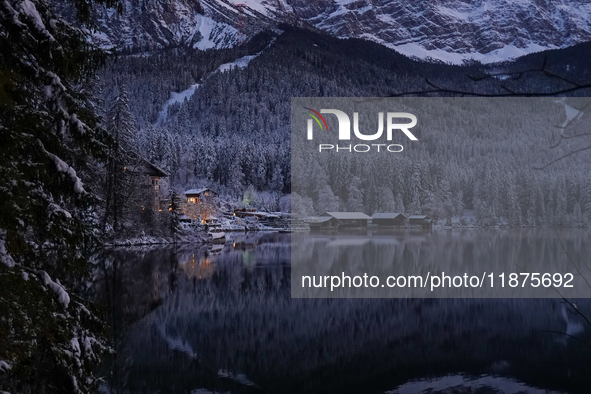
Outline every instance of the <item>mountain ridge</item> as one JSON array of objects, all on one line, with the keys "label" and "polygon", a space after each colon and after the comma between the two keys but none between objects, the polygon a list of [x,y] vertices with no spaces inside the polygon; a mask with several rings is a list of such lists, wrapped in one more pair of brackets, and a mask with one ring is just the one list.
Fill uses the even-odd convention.
[{"label": "mountain ridge", "polygon": [[546,1],[525,0],[511,3],[501,0],[485,0],[469,3],[458,0],[441,0],[410,4],[395,0],[319,0],[312,3],[302,0],[240,0],[236,3],[225,0],[124,0],[122,14],[117,14],[113,9],[99,8],[95,14],[99,29],[94,35],[96,42],[105,47],[137,47],[160,48],[174,46],[186,46],[203,50],[213,48],[230,48],[264,30],[275,29],[281,23],[321,30],[339,38],[359,38],[377,42],[409,57],[453,64],[464,64],[468,62],[494,63],[549,49],[560,49],[591,40],[591,2],[577,2],[572,0]]}]

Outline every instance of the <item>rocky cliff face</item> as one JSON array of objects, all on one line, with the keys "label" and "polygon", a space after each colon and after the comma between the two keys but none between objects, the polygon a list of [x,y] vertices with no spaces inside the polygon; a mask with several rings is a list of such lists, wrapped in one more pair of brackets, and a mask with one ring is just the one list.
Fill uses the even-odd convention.
[{"label": "rocky cliff face", "polygon": [[[522,0],[518,1],[498,0],[433,0],[413,2],[397,0],[324,0],[313,2],[305,0],[286,0],[290,7],[289,11],[307,22],[336,36],[364,38],[378,42],[405,54],[422,58],[432,58],[460,64],[464,59],[474,59],[487,62],[501,60],[544,49],[564,47],[591,40],[591,2],[564,0]],[[279,0],[261,0],[271,9],[280,9]]]},{"label": "rocky cliff face", "polygon": [[591,1],[559,0],[475,0],[431,0],[416,2],[393,0],[241,0],[231,1],[219,0],[125,0],[123,14],[117,15],[113,10],[104,9],[97,12],[102,31],[96,37],[105,45],[153,45],[157,46],[190,45],[201,49],[229,47],[265,28],[273,27],[279,22],[295,23],[320,29],[341,38],[355,37],[375,41],[410,56],[459,64],[467,60],[494,62],[546,49],[565,47],[591,40]]},{"label": "rocky cliff face", "polygon": [[123,13],[118,14],[114,9],[97,8],[96,17],[100,29],[94,36],[98,43],[105,47],[167,47],[185,45],[204,50],[212,48],[224,48],[231,47],[260,31],[272,25],[272,21],[263,14],[255,11],[242,9],[229,2],[212,0],[123,0]]}]

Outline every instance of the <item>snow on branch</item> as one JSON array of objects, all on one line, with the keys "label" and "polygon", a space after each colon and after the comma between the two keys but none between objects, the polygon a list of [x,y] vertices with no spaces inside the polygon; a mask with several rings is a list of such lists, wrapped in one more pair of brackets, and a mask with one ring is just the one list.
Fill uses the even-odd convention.
[{"label": "snow on branch", "polygon": [[62,208],[58,205],[54,203],[50,203],[48,206],[47,210],[49,215],[52,216],[58,213],[63,214],[67,219],[72,218],[72,216],[69,212]]},{"label": "snow on branch", "polygon": [[[15,266],[15,262],[14,261],[10,255],[6,250],[5,245],[5,240],[2,238],[0,238],[0,262],[1,262],[5,264],[9,267],[13,267]],[[2,235],[1,231],[0,235]]]},{"label": "snow on branch", "polygon": [[43,281],[44,285],[48,287],[57,294],[58,298],[58,302],[63,305],[64,308],[67,308],[70,302],[70,297],[62,285],[58,283],[53,281],[45,270],[41,270],[36,272]]},{"label": "snow on branch", "polygon": [[0,361],[0,372],[7,373],[11,370],[11,366],[8,362],[1,360]]},{"label": "snow on branch", "polygon": [[34,4],[29,0],[25,0],[20,4],[20,9],[21,13],[29,17],[33,22],[35,27],[39,32],[47,37],[51,41],[55,41],[55,39],[52,35],[46,28],[39,13],[36,8]]},{"label": "snow on branch", "polygon": [[85,194],[86,192],[84,188],[83,189],[83,184],[81,180],[77,175],[75,170],[57,156],[47,151],[44,147],[40,140],[38,141],[42,149],[47,155],[55,164],[59,172],[63,172],[71,178],[74,183],[74,192],[79,193]]}]

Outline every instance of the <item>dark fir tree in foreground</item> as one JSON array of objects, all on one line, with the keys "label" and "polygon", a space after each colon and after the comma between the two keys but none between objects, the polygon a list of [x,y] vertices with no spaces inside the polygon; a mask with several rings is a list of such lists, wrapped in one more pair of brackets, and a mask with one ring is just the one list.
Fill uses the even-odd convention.
[{"label": "dark fir tree in foreground", "polygon": [[[98,384],[93,372],[105,349],[104,327],[89,304],[75,295],[75,289],[88,272],[88,256],[99,244],[95,207],[97,203],[92,183],[87,181],[94,170],[87,165],[92,159],[101,159],[105,154],[105,134],[98,126],[99,120],[92,101],[85,91],[94,71],[101,64],[103,53],[89,46],[84,32],[55,16],[46,0],[8,0],[0,4],[0,188],[3,197],[0,201],[0,389],[12,393],[85,393],[94,391]],[[91,2],[74,0],[79,17],[83,20],[89,17]]]},{"label": "dark fir tree in foreground", "polygon": [[129,109],[127,94],[124,86],[119,86],[119,93],[113,102],[106,115],[106,125],[110,140],[108,147],[108,157],[105,172],[105,186],[104,195],[105,205],[104,224],[111,223],[114,230],[121,231],[127,208],[136,207],[131,200],[138,198],[137,193],[139,189],[137,183],[138,177],[131,174],[131,169],[140,166],[143,160],[139,154],[136,147],[134,121]]}]

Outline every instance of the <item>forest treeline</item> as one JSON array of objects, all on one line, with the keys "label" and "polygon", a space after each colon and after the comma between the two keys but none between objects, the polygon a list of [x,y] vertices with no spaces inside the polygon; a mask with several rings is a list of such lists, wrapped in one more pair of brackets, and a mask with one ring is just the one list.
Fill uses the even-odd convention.
[{"label": "forest treeline", "polygon": [[[517,70],[533,70],[545,61],[538,53],[508,64],[455,66],[416,62],[379,45],[354,39],[339,40],[324,34],[283,26],[282,33],[260,35],[247,47],[230,50],[199,52],[178,48],[165,50],[148,56],[139,54],[122,57],[103,69],[103,81],[117,81],[125,86],[137,129],[137,146],[148,159],[170,172],[169,185],[180,190],[197,185],[207,185],[237,200],[248,187],[262,193],[272,193],[275,203],[265,203],[265,209],[278,209],[279,197],[291,193],[292,164],[298,159],[291,156],[290,97],[366,97],[387,96],[433,89],[427,79],[457,90],[482,94],[506,93],[501,84],[519,92],[548,92],[567,86],[565,82],[541,73],[518,74]],[[537,226],[546,225],[585,225],[590,214],[589,180],[584,170],[588,158],[584,154],[541,171],[533,169],[576,147],[572,144],[550,149],[559,134],[545,132],[518,135],[510,129],[502,129],[504,143],[499,145],[495,139],[500,133],[476,132],[472,134],[448,132],[441,141],[429,135],[417,149],[391,162],[380,162],[379,169],[389,181],[384,185],[373,185],[360,174],[342,171],[337,174],[329,168],[304,160],[308,176],[321,178],[324,202],[318,203],[320,189],[292,199],[306,214],[318,214],[325,210],[355,210],[355,195],[363,195],[361,203],[367,212],[396,210],[411,214],[419,212],[441,219],[462,215],[463,210],[474,210],[477,225]],[[546,53],[546,62],[555,73],[582,80],[590,74],[580,48]],[[194,94],[183,101],[167,107],[167,122],[158,122],[159,115],[171,93],[183,91],[193,84],[199,84]],[[257,55],[245,68],[235,68],[225,72],[216,71],[220,65],[245,56]],[[112,83],[103,87],[105,101],[114,100],[120,88]],[[476,83],[474,75],[507,72],[502,78],[483,78]],[[459,96],[442,90],[425,96]],[[364,168],[368,174],[374,166],[368,162]],[[584,89],[571,94],[585,95]],[[314,201],[309,202],[298,197],[309,197]]]}]

